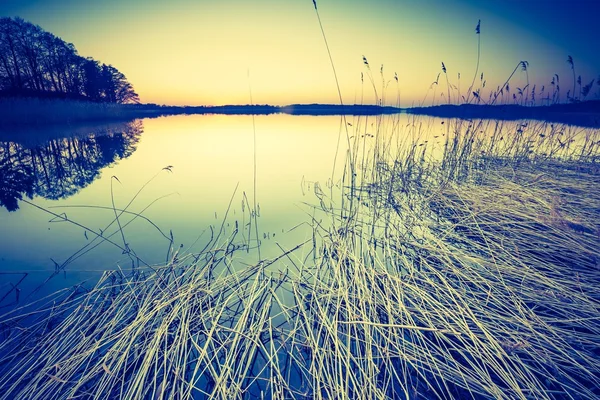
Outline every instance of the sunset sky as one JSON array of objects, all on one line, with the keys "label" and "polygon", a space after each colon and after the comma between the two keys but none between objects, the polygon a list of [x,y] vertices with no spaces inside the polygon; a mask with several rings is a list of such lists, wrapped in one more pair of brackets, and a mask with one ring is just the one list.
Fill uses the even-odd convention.
[{"label": "sunset sky", "polygon": [[[122,71],[134,86],[143,102],[182,105],[250,104],[250,86],[254,104],[339,103],[335,81],[316,15],[311,0],[170,0],[1,0],[0,16],[19,16],[74,44],[81,55],[93,57]],[[362,61],[363,54],[368,59],[377,91],[382,94],[381,64],[383,68],[386,104],[395,104],[399,89],[402,107],[421,101],[431,105],[433,93],[427,91],[445,63],[450,84],[458,86],[459,71],[461,92],[465,93],[474,76],[477,56],[476,22],[481,18],[481,62],[479,71],[485,73],[486,91],[503,83],[521,59],[528,61],[530,83],[547,86],[555,73],[559,73],[562,94],[573,87],[572,71],[566,61],[568,54],[574,58],[576,72],[585,84],[600,75],[600,53],[597,42],[600,32],[598,0],[335,0],[319,0],[318,7],[337,72],[344,102],[353,103],[374,102],[373,89]],[[440,95],[447,90],[443,73],[436,91],[436,103],[446,102]],[[510,85],[515,88],[525,86],[525,74],[518,71]],[[394,80],[394,73],[398,73],[399,85]],[[362,71],[365,75],[364,84],[360,82]]]}]

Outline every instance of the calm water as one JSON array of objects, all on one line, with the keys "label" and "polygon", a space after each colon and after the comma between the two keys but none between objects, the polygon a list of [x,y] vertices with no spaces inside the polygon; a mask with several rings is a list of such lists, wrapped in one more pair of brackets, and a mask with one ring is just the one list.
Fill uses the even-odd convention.
[{"label": "calm water", "polygon": [[[459,126],[437,118],[401,116],[373,117],[350,117],[345,121],[336,116],[295,116],[276,114],[265,116],[234,116],[216,115],[176,116],[139,120],[127,123],[73,128],[54,128],[36,132],[8,132],[0,137],[0,307],[4,309],[27,298],[33,298],[86,281],[91,285],[104,270],[131,268],[131,258],[115,245],[95,240],[92,231],[99,232],[123,248],[124,243],[148,264],[164,264],[169,248],[167,237],[173,234],[175,247],[186,253],[200,251],[210,236],[210,226],[230,232],[239,227],[238,241],[255,245],[260,238],[262,257],[273,257],[311,237],[312,231],[308,223],[315,214],[311,206],[321,202],[315,192],[335,195],[339,189],[346,152],[346,127],[352,141],[361,140],[354,152],[358,154],[377,140],[382,140],[388,149],[396,149],[408,146],[428,146],[428,157],[440,156],[445,139]],[[539,151],[547,152],[543,142],[554,127],[512,122],[503,124],[507,134],[522,134],[523,129],[529,129],[531,137],[539,141]],[[254,200],[254,168],[256,164],[257,234],[249,223]],[[491,137],[499,125],[491,120],[480,132]],[[259,258],[255,251],[241,252],[245,262],[254,263]],[[129,211],[119,217],[123,235],[118,231],[113,207]],[[470,126],[471,121],[463,121],[462,127]],[[18,201],[18,195],[31,202]],[[380,131],[379,139],[370,134]]]},{"label": "calm water", "polygon": [[[340,117],[319,117],[282,115],[256,116],[256,154],[252,116],[203,115],[199,116],[178,116],[140,120],[125,124],[13,134],[0,141],[0,171],[3,205],[0,209],[0,307],[14,303],[18,295],[13,286],[18,286],[20,302],[51,276],[56,268],[91,242],[95,235],[91,231],[103,230],[105,238],[117,231],[117,224],[107,227],[114,219],[113,200],[115,208],[141,214],[155,224],[126,213],[119,218],[127,245],[148,264],[164,263],[170,243],[157,228],[168,237],[173,232],[176,247],[181,245],[184,252],[200,251],[210,236],[209,226],[219,229],[231,200],[231,208],[224,226],[231,231],[234,224],[247,227],[253,202],[254,184],[254,160],[256,156],[256,184],[259,236],[263,258],[281,253],[278,245],[289,248],[311,236],[307,223],[312,212],[307,203],[315,205],[314,182],[319,182],[322,188],[330,187],[340,128]],[[34,297],[87,280],[93,282],[103,270],[131,267],[129,255],[109,243],[104,242],[76,257],[38,291]],[[250,236],[255,244],[256,234],[253,227],[240,230],[239,241]],[[123,237],[118,233],[110,239],[123,246]],[[33,205],[14,199],[18,193],[30,201]],[[257,254],[247,253],[248,262],[256,262]],[[65,221],[64,217],[90,229]]]}]

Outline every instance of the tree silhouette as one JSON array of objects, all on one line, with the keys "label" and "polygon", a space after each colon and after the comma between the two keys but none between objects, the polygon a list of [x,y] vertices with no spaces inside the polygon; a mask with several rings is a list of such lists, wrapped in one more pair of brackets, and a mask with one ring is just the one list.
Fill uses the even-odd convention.
[{"label": "tree silhouette", "polygon": [[20,18],[2,17],[0,21],[0,94],[12,95],[85,99],[98,102],[123,103],[139,103],[138,96],[124,74],[111,65],[103,64],[93,59],[80,56],[73,45]]}]

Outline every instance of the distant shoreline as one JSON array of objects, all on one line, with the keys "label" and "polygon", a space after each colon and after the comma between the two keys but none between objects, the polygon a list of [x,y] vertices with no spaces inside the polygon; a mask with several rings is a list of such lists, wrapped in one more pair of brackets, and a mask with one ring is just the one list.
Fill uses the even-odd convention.
[{"label": "distant shoreline", "polygon": [[600,100],[591,100],[577,103],[560,104],[541,106],[499,105],[475,105],[471,104],[457,105],[442,105],[427,107],[416,107],[405,109],[405,113],[417,115],[425,115],[444,118],[487,119],[510,120],[533,119],[556,123],[570,124],[596,128],[600,127]]},{"label": "distant shoreline", "polygon": [[233,105],[211,106],[162,106],[151,104],[131,105],[131,107],[151,113],[176,114],[213,114],[236,115],[266,115],[280,113],[292,115],[312,115],[316,116],[323,115],[373,115],[396,114],[403,112],[403,109],[397,107],[370,105],[345,105],[323,104],[295,104],[283,106],[261,105]]},{"label": "distant shoreline", "polygon": [[125,121],[138,118],[149,118],[172,115],[214,114],[233,115],[267,115],[281,113],[293,115],[357,115],[372,115],[395,114],[403,112],[400,108],[387,106],[365,105],[298,104],[283,106],[261,105],[188,106],[170,106],[151,104],[120,104],[100,103],[70,99],[54,99],[27,97],[0,97],[0,129],[10,129],[22,127],[43,127],[51,125],[75,124],[85,122],[96,122]]},{"label": "distant shoreline", "polygon": [[405,113],[415,115],[425,115],[443,118],[489,119],[507,120],[534,119],[557,123],[571,124],[595,128],[600,127],[600,99],[578,103],[543,106],[496,105],[441,105],[426,107],[401,108],[389,106],[367,105],[295,104],[284,106],[260,105],[187,106],[168,106],[153,104],[115,104],[97,103],[73,100],[22,98],[0,98],[0,127],[5,129],[90,122],[123,121],[139,118],[149,118],[172,115],[213,114],[232,115],[267,115],[280,113],[292,115],[333,116],[338,115],[361,116],[386,115]]},{"label": "distant shoreline", "polygon": [[345,115],[356,116],[389,115],[403,113],[415,115],[425,115],[443,118],[485,119],[512,120],[533,119],[556,123],[570,124],[596,128],[600,128],[600,100],[585,101],[585,102],[544,106],[494,105],[441,105],[426,107],[401,108],[389,106],[365,105],[297,104],[284,106],[256,105],[191,106],[161,106],[149,104],[132,106],[149,116],[192,114],[253,115],[266,115],[280,113],[292,115],[325,116]]}]

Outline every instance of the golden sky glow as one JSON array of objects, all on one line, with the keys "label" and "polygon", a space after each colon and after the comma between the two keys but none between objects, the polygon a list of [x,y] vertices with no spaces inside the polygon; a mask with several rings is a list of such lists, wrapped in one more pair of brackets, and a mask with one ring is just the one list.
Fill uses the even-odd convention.
[{"label": "golden sky glow", "polygon": [[[136,1],[8,0],[0,9],[1,16],[20,16],[74,44],[81,54],[114,65],[126,75],[139,94],[142,101],[162,104],[195,105],[250,104],[250,86],[255,104],[338,103],[337,91],[326,49],[311,0],[204,1],[174,0],[169,2],[154,0]],[[420,103],[427,95],[426,104],[431,105],[433,93],[427,91],[441,70],[441,62],[445,62],[450,83],[458,86],[458,72],[463,95],[472,81],[475,70],[477,50],[476,23],[481,18],[481,68],[489,89],[502,84],[521,60],[530,61],[529,77],[532,83],[548,85],[554,73],[560,74],[564,92],[572,86],[572,72],[566,62],[567,55],[573,55],[577,73],[586,84],[600,73],[600,58],[585,41],[593,42],[594,26],[586,26],[580,19],[586,15],[585,1],[546,1],[554,7],[552,15],[530,3],[510,0],[496,2],[456,0],[390,1],[320,0],[319,10],[338,76],[345,103],[367,103],[375,102],[374,92],[362,61],[363,54],[369,60],[375,85],[380,96],[384,91],[386,104],[395,104],[399,92],[402,106]],[[445,102],[446,82],[443,73],[436,91],[435,103]],[[525,86],[525,74],[517,73],[512,83],[513,88]],[[381,64],[383,71],[386,90],[382,91]],[[361,72],[365,74],[364,87],[360,78]],[[398,73],[399,85],[392,79]]]}]

